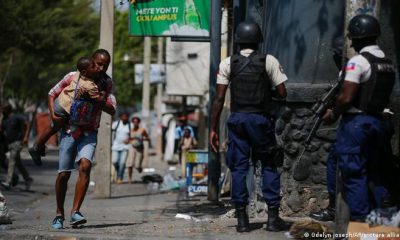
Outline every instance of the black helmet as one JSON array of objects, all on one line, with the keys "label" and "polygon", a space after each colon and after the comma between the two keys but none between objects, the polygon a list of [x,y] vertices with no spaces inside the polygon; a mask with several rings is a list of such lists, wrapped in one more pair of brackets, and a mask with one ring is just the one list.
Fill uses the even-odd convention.
[{"label": "black helmet", "polygon": [[363,14],[355,16],[351,19],[349,24],[348,27],[348,37],[351,39],[356,39],[370,37],[378,37],[380,34],[380,28],[378,20],[374,17],[370,15]]},{"label": "black helmet", "polygon": [[262,42],[262,36],[261,31],[259,27],[256,23],[252,22],[242,22],[237,26],[234,39],[235,43],[258,43]]}]

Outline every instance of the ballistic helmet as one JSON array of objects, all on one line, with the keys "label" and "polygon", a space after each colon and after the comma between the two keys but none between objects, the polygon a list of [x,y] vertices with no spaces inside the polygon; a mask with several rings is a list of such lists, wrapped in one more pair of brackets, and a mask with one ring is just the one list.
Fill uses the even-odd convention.
[{"label": "ballistic helmet", "polygon": [[380,34],[380,26],[378,20],[374,17],[370,15],[365,14],[361,14],[356,16],[351,19],[349,24],[348,27],[348,37],[351,39],[357,39],[371,37],[378,37]]},{"label": "ballistic helmet", "polygon": [[256,23],[252,22],[242,22],[237,26],[234,39],[235,43],[258,43],[262,42],[262,34],[260,28]]}]

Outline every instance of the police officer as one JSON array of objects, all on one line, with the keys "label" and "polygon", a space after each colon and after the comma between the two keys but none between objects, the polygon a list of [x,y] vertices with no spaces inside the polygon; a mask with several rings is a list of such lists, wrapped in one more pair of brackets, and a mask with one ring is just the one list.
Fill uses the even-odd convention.
[{"label": "police officer", "polygon": [[275,142],[273,124],[269,115],[271,101],[271,97],[286,98],[286,89],[284,83],[287,79],[277,59],[270,55],[265,56],[256,51],[258,44],[262,42],[262,35],[259,26],[252,22],[243,22],[238,25],[235,33],[234,40],[240,47],[240,53],[227,58],[220,63],[217,79],[216,94],[212,107],[211,122],[211,129],[209,138],[212,149],[217,152],[219,144],[217,129],[219,119],[224,102],[227,89],[230,83],[231,101],[231,114],[227,122],[228,132],[228,149],[226,155],[226,162],[232,173],[232,200],[236,208],[238,221],[237,232],[249,232],[249,219],[246,211],[249,195],[246,186],[246,176],[249,169],[250,153],[253,159],[262,161],[263,184],[263,196],[268,206],[268,220],[266,230],[271,231],[280,231],[285,230],[289,227],[279,216],[280,198],[280,175],[275,165],[268,155],[270,148]]},{"label": "police officer", "polygon": [[[376,43],[377,38],[380,34],[380,27],[376,18],[368,15],[358,15],[351,19],[348,28],[348,37],[352,42],[352,46],[358,54],[349,60],[345,69],[345,78],[340,92],[333,109],[327,110],[323,117],[325,123],[332,123],[342,116],[337,133],[336,142],[336,152],[342,179],[344,199],[350,210],[350,219],[354,221],[364,221],[373,203],[378,207],[382,206],[383,201],[387,196],[387,190],[383,185],[381,177],[378,171],[379,167],[379,154],[387,137],[385,133],[385,123],[381,113],[388,104],[395,80],[395,74],[393,65]],[[368,185],[373,186],[371,200],[369,196]]]},{"label": "police officer", "polygon": [[[327,207],[316,212],[312,212],[310,215],[311,218],[321,221],[333,221],[335,217],[335,208],[336,186],[336,177],[337,159],[335,149],[335,143],[332,143],[327,159],[326,172],[327,187],[329,200],[329,203]],[[343,37],[341,36],[334,39],[332,45],[332,56],[336,66],[340,72],[339,74],[339,78],[343,77],[342,67],[343,47]]]}]

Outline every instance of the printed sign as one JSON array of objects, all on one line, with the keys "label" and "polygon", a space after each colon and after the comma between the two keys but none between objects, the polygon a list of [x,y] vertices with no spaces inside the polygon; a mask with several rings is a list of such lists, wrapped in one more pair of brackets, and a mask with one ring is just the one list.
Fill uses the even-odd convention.
[{"label": "printed sign", "polygon": [[207,193],[208,189],[208,187],[203,185],[191,185],[192,186],[189,186],[187,191],[189,192],[187,193]]},{"label": "printed sign", "polygon": [[211,0],[131,0],[129,10],[129,34],[133,36],[160,36],[205,37],[209,37],[210,21],[210,4]]},{"label": "printed sign", "polygon": [[[161,64],[151,64],[150,67],[150,71],[149,75],[150,81],[151,84],[160,83],[165,83],[166,76],[165,73],[165,65]],[[144,67],[143,69],[143,64],[135,64],[135,84],[142,84],[144,76],[143,75]]]},{"label": "printed sign", "polygon": [[188,163],[208,163],[208,151],[202,150],[189,150],[189,151],[185,153],[186,161]]}]

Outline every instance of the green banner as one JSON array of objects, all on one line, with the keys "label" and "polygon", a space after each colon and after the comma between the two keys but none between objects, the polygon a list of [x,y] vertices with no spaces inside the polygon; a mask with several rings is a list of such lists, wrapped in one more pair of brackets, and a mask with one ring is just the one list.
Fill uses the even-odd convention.
[{"label": "green banner", "polygon": [[129,34],[133,36],[166,36],[199,37],[209,37],[210,21],[210,0],[130,0],[129,16]]}]

